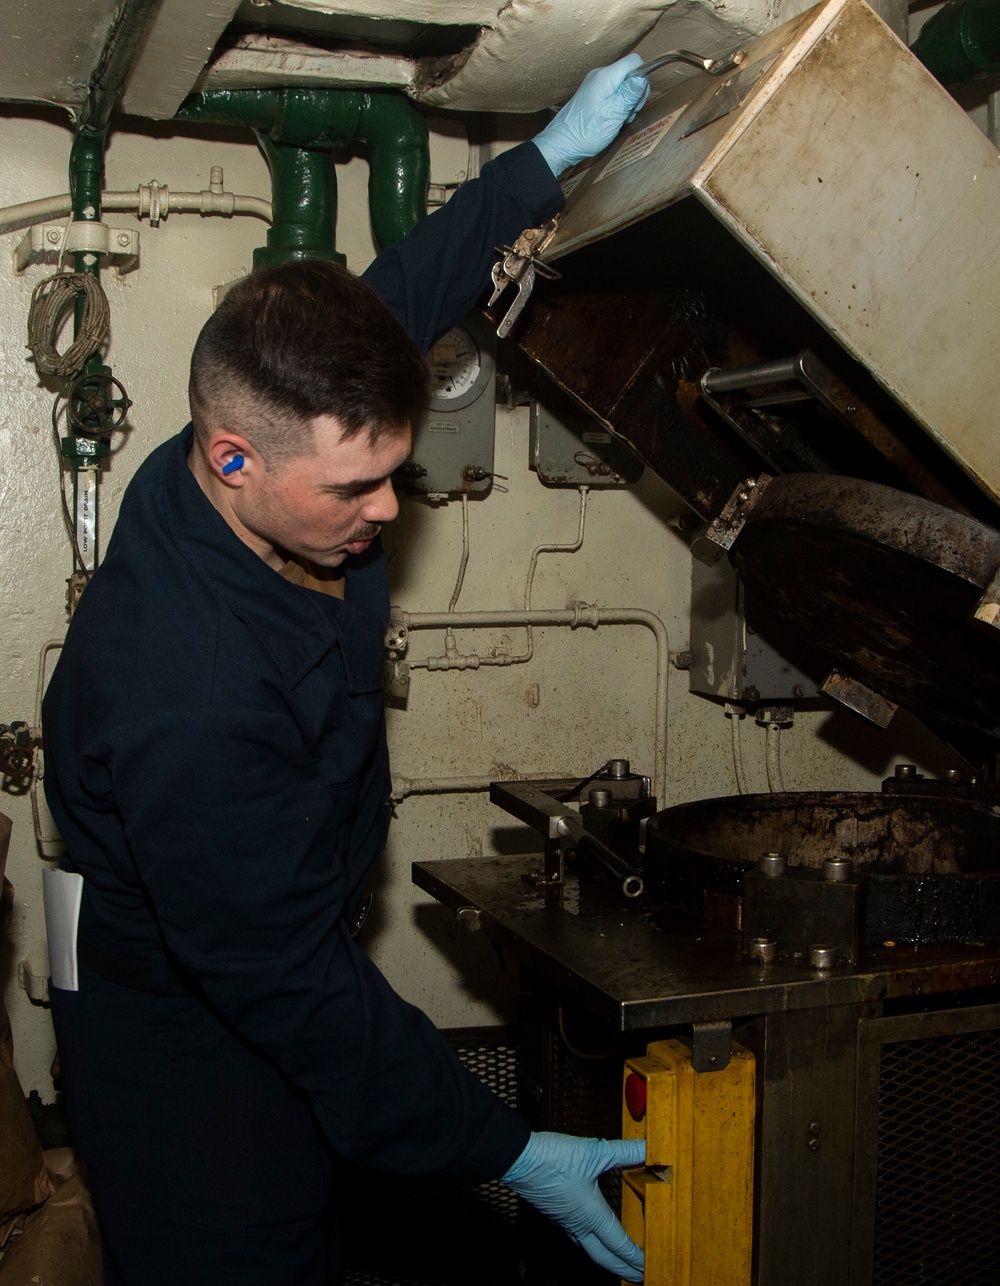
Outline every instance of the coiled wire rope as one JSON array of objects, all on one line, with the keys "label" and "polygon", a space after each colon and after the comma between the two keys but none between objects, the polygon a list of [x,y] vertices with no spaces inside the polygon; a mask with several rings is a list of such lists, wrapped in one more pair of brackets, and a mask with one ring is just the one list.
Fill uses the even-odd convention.
[{"label": "coiled wire rope", "polygon": [[[107,297],[97,276],[90,273],[57,273],[38,284],[33,291],[28,318],[28,346],[39,373],[58,377],[66,383],[80,371],[88,358],[103,345],[110,327],[110,309]],[[61,354],[56,347],[59,334],[68,312],[82,293],[83,307],[76,335],[71,345]]]}]

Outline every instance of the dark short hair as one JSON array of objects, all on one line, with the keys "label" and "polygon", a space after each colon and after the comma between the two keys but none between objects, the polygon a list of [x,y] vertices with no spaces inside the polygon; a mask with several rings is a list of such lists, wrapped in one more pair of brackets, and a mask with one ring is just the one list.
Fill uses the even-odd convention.
[{"label": "dark short hair", "polygon": [[191,411],[196,432],[205,437],[217,428],[239,429],[271,465],[312,451],[310,420],[323,414],[337,418],[347,438],[365,430],[372,441],[416,424],[427,404],[427,366],[416,345],[377,293],[347,269],[330,261],[316,259],[295,261],[256,271],[232,287],[201,331],[192,356],[190,386]]}]

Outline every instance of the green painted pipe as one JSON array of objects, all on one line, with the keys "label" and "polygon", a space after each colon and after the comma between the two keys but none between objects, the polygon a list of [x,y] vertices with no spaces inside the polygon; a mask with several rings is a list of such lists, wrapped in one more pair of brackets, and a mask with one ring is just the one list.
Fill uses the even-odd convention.
[{"label": "green painted pipe", "polygon": [[[101,199],[106,141],[106,128],[95,129],[85,128],[78,129],[71,149],[69,175],[73,220],[78,221],[101,221]],[[75,271],[98,273],[97,263],[85,264],[83,252],[75,252]]]},{"label": "green painted pipe", "polygon": [[276,144],[267,133],[257,130],[257,139],[269,164],[272,188],[272,222],[267,234],[267,244],[254,250],[253,263],[255,269],[302,258],[324,258],[343,263],[346,258],[334,250],[337,195],[333,165],[330,153]]},{"label": "green painted pipe", "polygon": [[[103,185],[107,127],[99,128],[82,127],[76,131],[70,155],[69,176],[73,220],[83,222],[100,222],[102,215],[101,197]],[[73,255],[75,272],[99,276],[100,268],[97,256],[76,250]],[[85,305],[83,292],[78,292],[74,308],[74,336],[78,335],[83,318]],[[85,363],[82,373],[93,374],[104,370],[102,357],[95,353]]]},{"label": "green painted pipe", "polygon": [[402,240],[427,213],[426,196],[429,177],[428,130],[424,119],[403,96],[385,94],[377,95],[365,94],[356,136],[368,145],[370,157],[369,204],[375,241],[382,250]]},{"label": "green painted pipe", "polygon": [[330,149],[355,139],[368,144],[370,164],[369,207],[375,240],[382,249],[402,239],[425,214],[429,162],[426,123],[401,95],[288,88],[268,90],[210,91],[188,99],[177,115],[186,119],[254,128],[271,170],[273,219],[266,246],[255,251],[254,267],[296,258],[321,257],[344,260],[335,250],[336,180]]},{"label": "green painted pipe", "polygon": [[950,0],[924,26],[911,48],[913,53],[941,83],[948,87],[959,86],[1000,71],[1000,0]]},{"label": "green painted pipe", "polygon": [[[99,481],[102,462],[110,456],[110,437],[98,433],[93,435],[80,433],[68,425],[66,434],[60,437],[60,453],[72,474],[73,486],[73,520],[74,530],[72,566],[74,575],[95,570],[99,560]],[[73,220],[80,222],[100,222],[102,215],[101,199],[105,159],[107,129],[107,124],[77,127],[70,153],[69,178]],[[83,560],[79,539],[83,505],[94,507],[89,522],[92,539],[91,561],[88,569]],[[95,352],[85,362],[78,378],[104,379],[111,375],[111,368],[105,365],[100,352]],[[75,272],[99,276],[100,264],[96,254],[76,250],[73,255]],[[74,338],[79,335],[85,312],[85,295],[77,290],[74,306]],[[80,394],[71,394],[76,412],[81,410]]]}]

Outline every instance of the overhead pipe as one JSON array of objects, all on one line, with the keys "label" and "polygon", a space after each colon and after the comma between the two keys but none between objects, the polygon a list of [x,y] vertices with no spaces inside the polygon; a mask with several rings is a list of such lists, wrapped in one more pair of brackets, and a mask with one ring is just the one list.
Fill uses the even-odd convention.
[{"label": "overhead pipe", "polygon": [[1000,71],[1000,0],[949,0],[940,11],[927,21],[910,50],[945,87],[958,87]]},{"label": "overhead pipe", "polygon": [[161,0],[122,0],[114,16],[99,59],[89,81],[87,98],[77,118],[77,130],[104,135],[109,119],[145,33],[150,20]]},{"label": "overhead pipe", "polygon": [[177,115],[182,119],[253,128],[271,171],[273,221],[265,245],[254,252],[254,267],[312,256],[344,261],[335,249],[336,181],[331,149],[355,139],[367,144],[370,159],[369,208],[375,240],[381,249],[400,241],[425,214],[429,159],[426,122],[401,95],[296,88],[209,91],[189,97]]}]

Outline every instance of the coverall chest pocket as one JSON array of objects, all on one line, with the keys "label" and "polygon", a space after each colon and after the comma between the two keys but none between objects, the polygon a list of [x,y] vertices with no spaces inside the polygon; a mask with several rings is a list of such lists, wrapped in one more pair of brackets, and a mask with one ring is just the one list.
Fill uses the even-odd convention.
[{"label": "coverall chest pocket", "polygon": [[324,776],[330,786],[352,782],[356,784],[368,778],[373,762],[385,760],[384,735],[382,636],[379,625],[364,614],[354,611],[350,629],[338,629],[338,639],[314,674],[299,687],[304,718],[314,726]]}]

